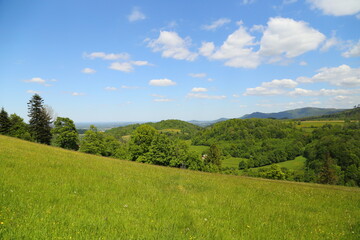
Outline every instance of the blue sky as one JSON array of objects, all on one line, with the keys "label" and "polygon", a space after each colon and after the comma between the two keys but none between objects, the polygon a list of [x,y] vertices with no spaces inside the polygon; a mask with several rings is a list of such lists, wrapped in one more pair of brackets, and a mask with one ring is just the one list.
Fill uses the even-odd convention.
[{"label": "blue sky", "polygon": [[282,0],[274,1],[262,0],[192,1],[188,0],[178,1],[122,1],[26,0],[0,1],[0,104],[9,114],[16,113],[27,120],[27,103],[34,93],[39,93],[47,105],[51,106],[58,116],[68,117],[77,122],[104,121],[157,121],[167,119],[196,120],[211,120],[223,117],[234,118],[256,111],[273,112],[309,106],[322,107],[351,108],[360,101],[360,0]]}]

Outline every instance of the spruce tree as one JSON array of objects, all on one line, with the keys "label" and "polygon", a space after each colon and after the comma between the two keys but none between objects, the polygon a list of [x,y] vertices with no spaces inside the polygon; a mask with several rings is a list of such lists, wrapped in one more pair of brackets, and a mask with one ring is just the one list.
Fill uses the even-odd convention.
[{"label": "spruce tree", "polygon": [[10,133],[11,123],[7,112],[2,107],[0,114],[0,134],[6,135]]},{"label": "spruce tree", "polygon": [[43,105],[43,99],[37,94],[36,93],[28,103],[28,115],[30,119],[29,122],[30,133],[36,142],[42,143],[50,145],[51,139],[52,138],[51,131],[51,119]]}]

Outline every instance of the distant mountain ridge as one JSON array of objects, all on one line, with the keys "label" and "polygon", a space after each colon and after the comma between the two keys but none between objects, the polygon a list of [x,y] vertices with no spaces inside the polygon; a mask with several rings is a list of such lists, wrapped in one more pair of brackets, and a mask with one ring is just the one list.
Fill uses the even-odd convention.
[{"label": "distant mountain ridge", "polygon": [[306,108],[302,108],[284,111],[273,113],[268,113],[256,112],[242,116],[241,119],[258,118],[264,118],[285,119],[293,119],[311,117],[318,116],[327,115],[347,110],[347,109],[324,108],[323,108],[305,107]]}]

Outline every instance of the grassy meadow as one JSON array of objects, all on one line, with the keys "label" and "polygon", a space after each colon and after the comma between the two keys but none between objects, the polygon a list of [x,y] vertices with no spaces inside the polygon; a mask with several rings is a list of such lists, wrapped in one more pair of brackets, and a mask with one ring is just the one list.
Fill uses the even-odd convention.
[{"label": "grassy meadow", "polygon": [[360,239],[360,188],[354,188],[258,179],[191,171],[130,162],[84,154],[24,141],[0,135],[0,239],[194,239]]}]

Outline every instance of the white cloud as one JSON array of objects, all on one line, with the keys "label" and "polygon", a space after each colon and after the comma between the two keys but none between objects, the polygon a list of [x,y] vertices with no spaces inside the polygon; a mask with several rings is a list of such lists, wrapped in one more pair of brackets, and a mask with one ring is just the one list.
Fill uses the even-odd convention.
[{"label": "white cloud", "polygon": [[152,66],[152,64],[147,61],[131,61],[130,63],[137,66]]},{"label": "white cloud", "polygon": [[206,88],[199,87],[195,87],[193,88],[192,88],[191,92],[206,92],[209,90]]},{"label": "white cloud", "polygon": [[189,98],[194,98],[205,99],[220,100],[227,98],[225,97],[227,96],[221,95],[223,96],[210,95],[202,93],[190,93],[186,96]]},{"label": "white cloud", "polygon": [[190,76],[194,78],[203,78],[207,76],[207,74],[205,73],[189,73],[189,77]]},{"label": "white cloud", "polygon": [[168,102],[175,101],[173,99],[161,98],[157,99],[155,99],[152,101],[159,102]]},{"label": "white cloud", "polygon": [[265,26],[261,25],[253,25],[251,29],[249,30],[252,32],[264,32],[265,30]]},{"label": "white cloud", "polygon": [[310,90],[299,88],[295,88],[295,90],[288,93],[288,95],[293,96],[332,96],[341,94],[342,95],[351,95],[360,93],[360,89],[349,90],[345,89],[326,89],[314,90]]},{"label": "white cloud", "polygon": [[324,52],[328,51],[331,47],[341,44],[341,41],[340,40],[336,38],[335,33],[332,37],[326,40],[320,50],[320,51]]},{"label": "white cloud", "polygon": [[215,47],[214,43],[212,42],[202,42],[202,46],[199,49],[199,53],[204,56],[208,57],[212,55],[214,51]]},{"label": "white cloud", "polygon": [[215,30],[220,27],[231,22],[231,20],[227,18],[221,18],[213,22],[209,25],[206,25],[202,26],[203,29],[208,30]]},{"label": "white cloud", "polygon": [[96,73],[96,70],[89,68],[84,68],[82,71],[83,73],[88,74],[92,74]]},{"label": "white cloud", "polygon": [[360,68],[352,68],[347,65],[343,64],[342,66],[331,68],[327,68],[327,67],[319,69],[317,74],[310,78],[304,77],[300,77],[296,80],[299,82],[304,83],[323,82],[327,82],[332,85],[346,87],[351,87],[360,86]]},{"label": "white cloud", "polygon": [[39,94],[42,92],[38,91],[32,90],[28,90],[25,92],[32,94]]},{"label": "white cloud", "polygon": [[54,79],[48,80],[47,80],[37,77],[33,78],[27,80],[24,80],[24,82],[29,83],[35,83],[40,84],[47,87],[51,86],[53,85],[46,83],[49,81],[54,82],[58,81]]},{"label": "white cloud", "polygon": [[121,62],[123,63],[117,62],[115,62],[113,63],[108,67],[111,69],[124,72],[130,72],[134,70],[133,66],[131,66],[133,65],[127,62]]},{"label": "white cloud", "polygon": [[244,94],[242,95],[247,96],[251,96],[249,95],[256,96],[266,96],[279,95],[287,93],[284,90],[276,88],[270,88],[260,87],[256,87],[254,88],[247,88]]},{"label": "white cloud", "polygon": [[158,38],[149,41],[148,46],[155,52],[162,52],[162,57],[167,58],[172,58],[180,60],[186,60],[191,61],[195,60],[198,54],[191,52],[188,48],[191,44],[190,38],[186,38],[184,39],[179,36],[176,32],[164,31],[160,31],[160,34]]},{"label": "white cloud", "polygon": [[24,80],[24,82],[32,83],[45,84],[46,82],[47,81],[41,78],[36,77],[28,80]]},{"label": "white cloud", "polygon": [[146,19],[146,17],[138,8],[134,8],[132,11],[132,13],[128,16],[128,20],[131,22],[133,22]]},{"label": "white cloud", "polygon": [[261,41],[260,54],[266,56],[276,56],[284,54],[286,57],[291,58],[298,56],[304,53],[309,51],[314,50],[325,40],[325,36],[318,31],[308,26],[307,22],[292,20],[294,19],[277,17],[278,18],[272,18],[268,21],[268,25],[262,37]]},{"label": "white cloud", "polygon": [[214,47],[213,43],[205,42],[200,49],[200,53],[205,56],[209,56],[209,59],[220,60],[225,60],[225,65],[227,66],[241,68],[256,68],[260,63],[260,59],[258,53],[254,52],[252,46],[257,44],[254,41],[254,37],[250,35],[242,25],[240,25],[239,29],[229,35],[220,48],[214,52]]},{"label": "white cloud", "polygon": [[360,39],[357,43],[352,46],[351,47],[348,51],[345,52],[341,55],[347,58],[352,57],[359,57],[360,55]]},{"label": "white cloud", "polygon": [[104,89],[107,91],[115,91],[118,89],[115,87],[105,87]]},{"label": "white cloud", "polygon": [[264,82],[260,85],[263,87],[268,88],[293,88],[297,86],[299,84],[295,81],[290,79],[285,79],[279,80],[275,79],[270,82]]},{"label": "white cloud", "polygon": [[111,53],[98,52],[94,52],[89,54],[88,53],[84,53],[83,56],[86,58],[90,59],[94,59],[99,58],[105,60],[114,60],[125,59],[125,60],[130,58],[130,55],[127,53],[117,53],[119,54]]},{"label": "white cloud", "polygon": [[73,92],[69,93],[73,96],[84,96],[85,94],[86,93]]},{"label": "white cloud", "polygon": [[307,66],[309,64],[305,61],[302,61],[298,64],[301,66]]},{"label": "white cloud", "polygon": [[311,5],[312,8],[320,9],[324,14],[328,15],[339,16],[352,15],[357,14],[360,10],[360,4],[359,0],[311,0],[307,0]]},{"label": "white cloud", "polygon": [[154,86],[171,86],[176,85],[176,82],[173,81],[169,79],[154,79],[149,81],[149,85]]}]

